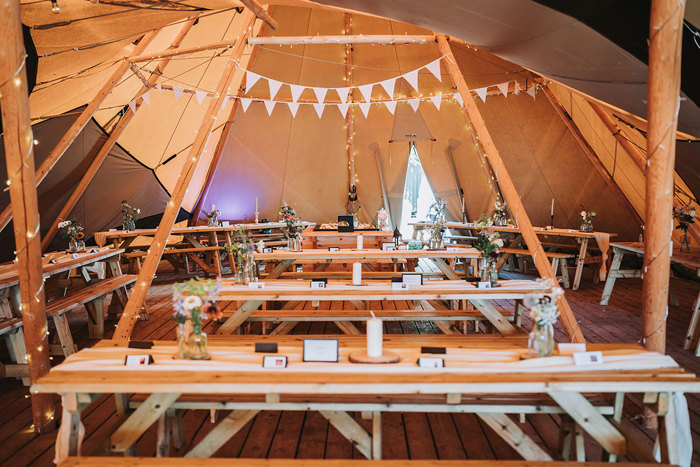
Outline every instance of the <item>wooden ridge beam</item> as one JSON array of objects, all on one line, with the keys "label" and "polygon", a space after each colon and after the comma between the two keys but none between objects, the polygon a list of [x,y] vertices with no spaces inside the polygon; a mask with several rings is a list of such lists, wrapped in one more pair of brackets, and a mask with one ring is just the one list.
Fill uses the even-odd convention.
[{"label": "wooden ridge beam", "polygon": [[[30,379],[32,383],[49,372],[50,368],[43,271],[40,246],[40,228],[33,153],[33,138],[30,117],[26,68],[26,57],[20,15],[20,4],[16,1],[0,2],[0,108],[4,132],[5,161],[8,173],[10,198],[15,214],[14,230],[21,305],[27,360],[23,362],[21,356],[17,355],[19,364],[28,363]],[[47,394],[33,394],[31,401],[34,430],[39,433],[51,431],[55,425],[54,417],[55,405],[54,397]]]},{"label": "wooden ridge beam", "polygon": [[206,51],[214,49],[225,48],[230,48],[235,46],[236,40],[224,41],[216,42],[199,46],[184,48],[178,48],[174,49],[171,47],[164,51],[157,52],[146,54],[129,56],[124,59],[126,62],[133,63],[156,60],[181,55],[185,55],[202,51]]},{"label": "wooden ridge beam", "polygon": [[649,350],[664,353],[666,345],[666,316],[668,309],[668,290],[669,284],[674,188],[675,136],[677,127],[680,90],[682,26],[685,3],[672,0],[652,0],[650,20],[647,114],[649,118],[649,130],[647,134],[646,209],[644,271],[642,298],[642,344]]},{"label": "wooden ridge beam", "polygon": [[[441,55],[446,56],[445,64],[453,81],[464,102],[464,113],[469,125],[473,128],[495,173],[505,200],[508,204],[510,211],[519,227],[540,276],[552,280],[557,284],[557,278],[547,258],[510,176],[504,164],[479,111],[469,88],[457,64],[446,37],[439,33],[436,37]],[[558,301],[561,320],[566,331],[572,342],[585,342],[584,337],[569,305],[565,297],[561,296]]]},{"label": "wooden ridge beam", "polygon": [[[35,173],[35,181],[38,186],[48,174],[69,147],[77,137],[105,99],[123,78],[125,74],[129,71],[129,63],[121,63],[111,76],[73,123],[39,167]],[[151,41],[158,31],[157,30],[146,33],[134,48],[132,52],[132,55],[141,53]],[[7,206],[0,214],[0,230],[4,229],[12,217],[11,206]]]},{"label": "wooden ridge beam", "polygon": [[[232,108],[222,130],[218,143],[206,174],[205,182],[200,191],[188,224],[191,225],[196,225],[203,207],[204,200],[206,199],[209,192],[214,175],[217,169],[226,143],[232,130],[234,119],[240,105],[240,99],[235,99],[232,105]],[[251,69],[256,60],[259,49],[248,46],[243,51],[242,57],[249,55],[248,63],[244,65],[246,69]],[[231,86],[238,90],[238,96],[243,95],[244,91],[242,88],[243,78],[243,74],[241,74],[240,79]],[[264,34],[267,23],[262,23],[256,35],[259,36]],[[273,5],[268,8],[268,13],[272,13]]]},{"label": "wooden ridge beam", "polygon": [[558,114],[590,161],[594,168],[604,180],[615,196],[624,206],[626,206],[638,224],[642,225],[644,221],[641,216],[636,210],[622,190],[602,163],[595,152],[588,143],[576,124],[549,87],[545,84],[543,91]]},{"label": "wooden ridge beam", "polygon": [[305,36],[276,36],[249,38],[248,43],[252,45],[309,45],[332,44],[388,44],[392,45],[407,44],[427,44],[435,42],[435,35],[352,35],[347,33],[343,35],[327,35]]},{"label": "wooden ridge beam", "polygon": [[[134,112],[138,110],[142,104],[142,101],[136,102],[133,112],[129,106],[124,110],[124,114],[115,126],[107,139],[100,149],[64,206],[57,217],[51,225],[48,231],[42,240],[42,250],[46,250],[58,231],[57,220],[66,219],[81,197],[87,188],[123,131],[134,116]],[[178,35],[174,38],[171,44],[171,48],[177,48],[196,21],[198,14],[184,23]],[[152,85],[159,79],[162,72],[169,62],[169,59],[165,59],[158,64],[148,81],[149,85]],[[148,86],[144,86],[137,92],[136,97],[149,90]]]},{"label": "wooden ridge beam", "polygon": [[277,30],[278,24],[259,3],[255,0],[240,0],[248,9],[254,13],[256,17],[260,19],[270,27],[274,30]]},{"label": "wooden ridge beam", "polygon": [[160,261],[172,228],[182,204],[185,195],[209,138],[223,107],[236,70],[236,63],[242,55],[245,45],[245,41],[251,33],[255,19],[255,15],[249,12],[244,18],[243,23],[237,44],[230,55],[216,90],[217,97],[211,100],[203,118],[179,178],[172,192],[171,198],[167,204],[149,250],[146,256],[131,294],[113,335],[113,340],[128,340],[130,337],[158,265]]}]

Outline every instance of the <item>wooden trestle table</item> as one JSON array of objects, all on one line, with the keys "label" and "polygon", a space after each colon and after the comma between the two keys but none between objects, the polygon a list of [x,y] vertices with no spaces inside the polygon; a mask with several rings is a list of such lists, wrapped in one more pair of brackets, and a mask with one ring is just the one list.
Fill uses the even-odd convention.
[{"label": "wooden trestle table", "polygon": [[[644,256],[645,251],[643,242],[615,242],[611,244],[614,254],[609,274],[604,287],[600,303],[602,305],[608,305],[617,278],[642,278],[642,269],[621,269],[622,261],[625,255]],[[684,343],[684,350],[690,350],[695,349],[695,355],[700,357],[700,292],[693,304],[693,311]],[[670,262],[682,265],[691,269],[695,269],[696,273],[700,278],[700,250],[694,249],[689,252],[681,252],[679,248],[674,246],[673,253],[670,258]]]},{"label": "wooden trestle table", "polygon": [[265,301],[349,301],[358,309],[366,309],[365,301],[398,300],[469,300],[502,334],[511,334],[519,332],[498,310],[490,301],[503,299],[520,300],[529,294],[545,294],[551,292],[550,288],[543,283],[529,280],[504,280],[498,282],[498,287],[487,289],[478,288],[465,280],[439,280],[425,281],[423,285],[412,286],[408,289],[394,290],[390,281],[382,280],[365,281],[365,285],[355,286],[349,281],[328,281],[326,288],[311,288],[309,281],[293,280],[272,280],[263,282],[264,288],[254,288],[249,285],[236,284],[231,280],[224,279],[217,299],[221,301],[243,301],[217,330],[217,334],[233,334]]},{"label": "wooden trestle table", "polygon": [[[585,232],[573,229],[533,227],[535,232],[538,236],[573,238],[579,243],[579,250],[576,260],[576,268],[572,290],[578,290],[580,283],[584,265],[593,263],[600,264],[599,276],[601,280],[605,280],[610,238],[618,235],[614,233],[596,232]],[[520,228],[511,224],[506,226],[490,226],[489,230],[514,235],[506,246],[513,248],[524,244]],[[474,223],[447,222],[445,226],[449,229],[462,230],[475,230]],[[433,224],[424,222],[410,224],[415,228],[413,238],[417,238],[419,232],[427,228],[431,228]],[[596,256],[588,255],[589,241],[594,238],[602,255]]]},{"label": "wooden trestle table", "polygon": [[[127,348],[122,342],[104,341],[70,356],[31,386],[31,392],[62,395],[62,421],[56,442],[56,462],[81,454],[81,411],[102,394],[114,394],[118,411],[124,418],[107,443],[111,452],[134,454],[134,444],[154,423],[158,422],[157,455],[169,456],[171,441],[178,448],[183,446],[181,409],[231,411],[184,455],[188,457],[210,457],[260,411],[273,410],[318,411],[368,459],[381,459],[382,412],[412,412],[475,413],[526,460],[551,460],[550,456],[506,414],[561,413],[569,416],[563,428],[568,434],[568,445],[575,447],[577,460],[585,460],[584,430],[612,456],[625,455],[628,459],[649,460],[652,456],[628,437],[621,421],[625,393],[642,393],[646,404],[659,415],[662,462],[674,464],[692,448],[681,441],[691,433],[682,392],[700,392],[700,379],[678,367],[671,357],[647,351],[637,344],[588,344],[587,350],[602,350],[603,362],[597,365],[575,365],[570,355],[523,360],[519,357],[527,352],[527,339],[523,336],[474,336],[470,337],[393,335],[384,337],[384,347],[400,355],[399,363],[379,365],[349,363],[349,352],[365,349],[365,337],[339,336],[339,361],[335,363],[302,362],[302,338],[315,336],[238,336],[234,339],[212,337],[209,342],[210,361],[175,360],[175,342],[158,342],[149,350]],[[288,357],[287,368],[262,368],[263,354],[254,352],[255,342],[277,342],[279,355]],[[423,346],[445,347],[444,368],[421,368],[416,365],[417,358],[437,355],[421,353]],[[145,366],[124,366],[125,356],[151,354],[155,363]],[[361,412],[373,422],[371,431],[360,425],[348,412]]]}]

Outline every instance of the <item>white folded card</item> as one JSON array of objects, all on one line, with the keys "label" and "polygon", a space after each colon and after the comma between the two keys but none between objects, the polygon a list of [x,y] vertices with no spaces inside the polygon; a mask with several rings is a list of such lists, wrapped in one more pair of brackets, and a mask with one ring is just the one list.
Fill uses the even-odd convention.
[{"label": "white folded card", "polygon": [[250,288],[254,288],[259,289],[265,288],[265,283],[263,282],[249,282],[248,284]]},{"label": "white folded card", "polygon": [[409,289],[410,285],[408,283],[396,282],[392,282],[392,290],[404,290]]},{"label": "white folded card", "polygon": [[577,352],[586,352],[586,343],[557,343],[560,356],[561,355],[572,355]]},{"label": "white folded card", "polygon": [[288,361],[287,356],[264,356],[263,361],[263,368],[286,368]]},{"label": "white folded card", "polygon": [[230,226],[230,222],[228,221],[222,221],[221,225],[223,226],[221,227],[228,227]]},{"label": "white folded card", "polygon": [[598,351],[593,351],[589,352],[578,352],[573,354],[573,357],[575,365],[597,365],[603,363],[603,357],[602,352]]},{"label": "white folded card", "polygon": [[420,357],[417,362],[419,367],[424,368],[440,368],[444,367],[444,359],[436,357]]},{"label": "white folded card", "polygon": [[480,289],[492,288],[491,283],[492,282],[486,281],[480,281],[477,283],[477,287]]},{"label": "white folded card", "polygon": [[109,232],[113,232],[118,230],[115,228],[111,228],[110,227]]}]

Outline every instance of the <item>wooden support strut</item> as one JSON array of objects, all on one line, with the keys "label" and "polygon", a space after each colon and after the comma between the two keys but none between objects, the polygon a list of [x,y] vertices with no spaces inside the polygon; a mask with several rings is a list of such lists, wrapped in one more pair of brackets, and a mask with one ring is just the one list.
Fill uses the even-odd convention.
[{"label": "wooden support strut", "polygon": [[169,236],[187,190],[217,119],[228,98],[227,95],[236,70],[236,63],[242,55],[245,45],[245,41],[251,33],[256,16],[249,12],[245,17],[236,47],[232,51],[216,90],[216,98],[211,100],[187,157],[180,176],[174,188],[148,252],[129,300],[124,310],[113,336],[114,340],[128,340],[130,336],[161,258]]},{"label": "wooden support strut", "polygon": [[[143,100],[136,102],[133,112],[131,108],[126,108],[122,117],[117,123],[86,171],[54,222],[50,226],[48,231],[42,240],[42,250],[45,251],[48,247],[58,231],[58,224],[57,220],[66,219],[84,193],[87,188],[118,139],[138,109],[142,105]],[[194,24],[196,17],[190,17],[188,21],[184,23],[180,31],[171,44],[171,48],[177,48]],[[148,80],[149,85],[153,85],[159,79],[161,74],[171,59],[165,59],[158,64],[153,73]],[[138,96],[149,90],[148,86],[144,85],[135,95]]]},{"label": "wooden support strut", "polygon": [[433,35],[354,35],[347,34],[343,35],[328,35],[306,36],[277,36],[252,38],[247,41],[252,45],[296,45],[329,44],[390,44],[394,45],[403,44],[425,44],[434,43],[435,39]]},{"label": "wooden support strut", "polygon": [[674,180],[675,136],[679,106],[682,28],[685,3],[672,0],[652,0],[650,20],[648,98],[649,131],[647,135],[646,214],[644,273],[642,296],[642,342],[648,350],[664,353],[666,340],[666,321],[670,266]]},{"label": "wooden support strut", "polygon": [[130,63],[135,63],[156,60],[176,56],[183,55],[220,48],[230,48],[236,45],[236,40],[230,40],[228,41],[221,41],[194,47],[182,48],[177,48],[173,49],[172,47],[164,51],[157,52],[139,55],[133,55],[125,58],[126,61]]},{"label": "wooden support strut", "polygon": [[254,13],[256,17],[260,19],[275,31],[277,28],[278,24],[259,3],[255,0],[241,0],[241,3],[247,7],[250,11]]},{"label": "wooden support strut", "polygon": [[[15,214],[14,230],[22,316],[25,339],[27,359],[28,367],[32,384],[50,369],[43,272],[39,238],[39,217],[33,154],[33,138],[30,117],[26,68],[26,59],[20,15],[20,4],[15,0],[0,3],[0,94],[0,108],[4,132],[5,160],[8,174],[10,198]],[[34,394],[32,398],[32,415],[35,432],[46,432],[54,429],[54,397],[47,394]]]},{"label": "wooden support strut", "polygon": [[[438,33],[436,37],[441,55],[447,57],[444,61],[455,85],[464,102],[464,113],[467,120],[476,132],[485,152],[489,159],[499,181],[499,185],[522,234],[540,276],[553,280],[555,284],[557,279],[540,242],[507,170],[494,143],[472,96],[469,88],[456,62],[450,46],[444,35]],[[586,342],[571,309],[563,295],[558,301],[562,323],[572,342]]]},{"label": "wooden support strut", "polygon": [[[80,114],[54,148],[39,166],[35,173],[35,181],[38,186],[43,180],[84,128],[102,103],[129,70],[129,63],[122,63],[119,66],[87,106]],[[132,51],[132,55],[141,53],[157,33],[157,31],[152,31],[145,34]],[[12,217],[11,205],[8,205],[0,215],[0,230],[4,229]]]}]

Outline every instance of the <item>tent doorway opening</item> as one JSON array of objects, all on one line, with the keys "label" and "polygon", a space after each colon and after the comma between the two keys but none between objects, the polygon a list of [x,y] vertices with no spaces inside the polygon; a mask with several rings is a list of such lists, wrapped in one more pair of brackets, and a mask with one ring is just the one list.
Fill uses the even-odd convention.
[{"label": "tent doorway opening", "polygon": [[418,152],[414,143],[410,143],[408,162],[402,204],[401,218],[399,225],[399,230],[404,238],[412,238],[413,232],[413,227],[409,223],[419,222],[427,219],[430,211],[430,207],[437,201],[424,171]]}]

